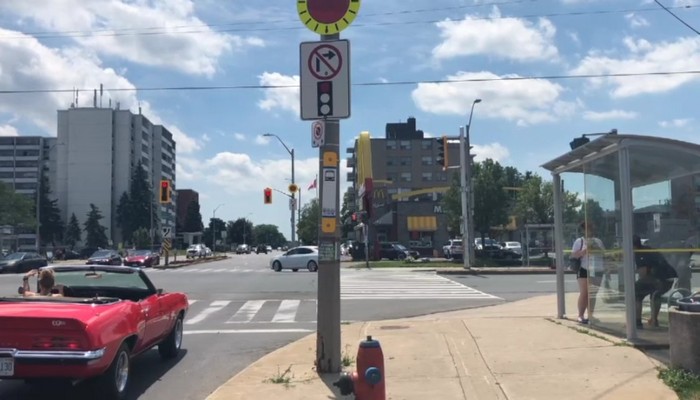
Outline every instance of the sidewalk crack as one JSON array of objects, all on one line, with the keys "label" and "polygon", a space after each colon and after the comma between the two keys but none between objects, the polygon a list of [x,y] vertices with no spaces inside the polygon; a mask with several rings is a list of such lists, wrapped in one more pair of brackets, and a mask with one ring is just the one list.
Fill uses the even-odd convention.
[{"label": "sidewalk crack", "polygon": [[465,320],[462,320],[462,324],[472,340],[477,350],[482,361],[489,372],[494,379],[497,386],[499,390],[505,399],[509,399],[506,393],[502,388],[501,384],[486,360],[480,347],[478,342],[475,337],[471,331],[468,327]]}]

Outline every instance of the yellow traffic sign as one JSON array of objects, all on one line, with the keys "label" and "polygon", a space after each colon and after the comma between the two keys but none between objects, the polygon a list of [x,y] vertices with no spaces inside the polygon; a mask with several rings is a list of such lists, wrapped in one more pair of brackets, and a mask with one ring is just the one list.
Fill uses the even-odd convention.
[{"label": "yellow traffic sign", "polygon": [[336,230],[336,219],[334,218],[322,218],[322,232],[325,233],[334,233]]},{"label": "yellow traffic sign", "polygon": [[354,20],[359,11],[361,0],[297,0],[297,8],[299,17],[306,27],[318,34],[325,35],[336,34],[348,27]]},{"label": "yellow traffic sign", "polygon": [[292,193],[296,193],[298,190],[298,185],[294,184],[290,184],[288,187],[289,192]]}]

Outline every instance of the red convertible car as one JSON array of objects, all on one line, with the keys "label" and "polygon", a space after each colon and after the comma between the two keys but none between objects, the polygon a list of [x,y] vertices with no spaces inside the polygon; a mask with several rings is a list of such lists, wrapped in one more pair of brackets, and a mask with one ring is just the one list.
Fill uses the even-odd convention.
[{"label": "red convertible car", "polygon": [[44,267],[54,271],[56,289],[62,296],[0,297],[0,379],[22,379],[30,381],[46,378],[63,378],[76,382],[88,380],[103,399],[122,399],[126,397],[131,359],[155,346],[163,358],[174,358],[179,354],[183,335],[183,320],[188,309],[188,299],[184,293],[168,293],[156,288],[143,271],[131,267],[86,265],[82,266],[56,266]]},{"label": "red convertible car", "polygon": [[160,264],[160,257],[158,253],[155,253],[149,250],[129,250],[124,260],[124,265],[138,267],[150,267]]}]

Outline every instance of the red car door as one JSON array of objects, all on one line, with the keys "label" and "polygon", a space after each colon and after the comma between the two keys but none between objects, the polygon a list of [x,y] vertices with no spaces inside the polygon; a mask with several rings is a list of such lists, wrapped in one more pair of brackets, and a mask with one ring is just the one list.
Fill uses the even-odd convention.
[{"label": "red car door", "polygon": [[141,341],[142,347],[149,347],[162,336],[163,328],[163,314],[158,295],[154,294],[144,299],[139,302],[143,314],[145,326],[144,331],[143,340]]}]

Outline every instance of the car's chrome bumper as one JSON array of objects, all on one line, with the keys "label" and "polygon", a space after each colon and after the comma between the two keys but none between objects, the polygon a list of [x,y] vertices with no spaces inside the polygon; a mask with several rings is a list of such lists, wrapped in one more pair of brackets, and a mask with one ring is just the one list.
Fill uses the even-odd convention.
[{"label": "car's chrome bumper", "polygon": [[102,348],[97,350],[83,351],[59,350],[24,350],[0,348],[0,357],[5,356],[9,356],[17,360],[65,360],[88,361],[96,360],[102,358],[106,352],[106,348]]}]

